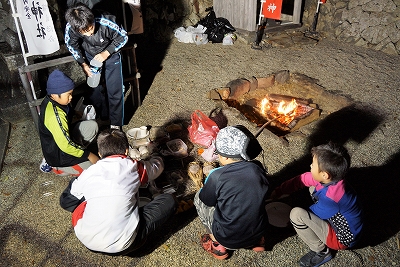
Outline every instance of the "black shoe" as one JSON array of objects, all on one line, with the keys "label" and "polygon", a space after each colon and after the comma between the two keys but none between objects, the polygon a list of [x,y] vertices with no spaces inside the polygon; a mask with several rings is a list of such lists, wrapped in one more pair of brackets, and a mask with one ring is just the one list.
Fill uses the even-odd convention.
[{"label": "black shoe", "polygon": [[317,267],[327,262],[332,259],[332,255],[330,252],[329,248],[326,248],[326,251],[317,252],[311,251],[310,251],[306,254],[300,259],[300,267]]}]

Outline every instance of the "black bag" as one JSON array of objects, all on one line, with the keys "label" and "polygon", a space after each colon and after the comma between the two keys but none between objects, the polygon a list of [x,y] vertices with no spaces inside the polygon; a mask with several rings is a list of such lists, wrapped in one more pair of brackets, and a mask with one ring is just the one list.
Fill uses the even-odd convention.
[{"label": "black bag", "polygon": [[222,43],[224,38],[225,34],[230,33],[235,31],[235,29],[230,23],[227,19],[221,17],[214,19],[214,26],[208,33],[208,28],[205,33],[209,34],[208,35],[208,39],[214,43]]},{"label": "black bag", "polygon": [[215,12],[214,12],[212,7],[208,8],[207,7],[206,11],[210,11],[204,18],[200,19],[200,21],[194,26],[201,25],[207,28],[208,29],[210,29],[214,27],[214,21],[216,18]]},{"label": "black bag", "polygon": [[209,41],[212,41],[212,43],[222,43],[224,38],[225,34],[230,33],[236,31],[236,30],[230,23],[226,18],[218,17],[217,19],[215,13],[212,8],[206,9],[211,11],[195,25],[201,25],[207,28],[205,32],[207,35]]}]

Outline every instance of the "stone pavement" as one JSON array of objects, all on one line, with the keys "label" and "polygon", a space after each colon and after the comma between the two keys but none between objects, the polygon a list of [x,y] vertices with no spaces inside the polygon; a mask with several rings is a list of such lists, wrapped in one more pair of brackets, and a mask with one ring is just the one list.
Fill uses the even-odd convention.
[{"label": "stone pavement", "polygon": [[[251,49],[246,41],[238,40],[233,46],[184,44],[173,40],[162,62],[162,70],[158,72],[143,101],[124,130],[143,125],[151,125],[153,135],[173,122],[190,123],[190,115],[196,108],[208,113],[217,106],[221,106],[229,124],[244,124],[255,134],[257,128],[236,111],[218,102],[206,99],[206,93],[212,89],[225,86],[229,81],[239,78],[263,77],[281,70],[288,70],[292,73],[299,72],[316,79],[327,91],[347,97],[353,101],[353,105],[333,113],[322,112],[321,118],[282,139],[265,130],[258,138],[265,152],[259,159],[269,168],[271,188],[295,174],[310,169],[309,149],[313,145],[332,140],[345,144],[352,156],[351,183],[358,191],[366,209],[365,235],[359,247],[346,251],[339,251],[335,258],[323,266],[400,266],[400,258],[398,238],[400,226],[398,193],[400,189],[400,116],[400,58],[327,40],[301,46],[266,48],[260,51]],[[70,214],[59,207],[58,198],[70,178],[41,173],[38,168],[42,157],[37,133],[31,120],[12,122],[9,140],[0,179],[0,266],[239,266],[298,266],[298,259],[309,250],[305,245],[290,229],[276,228],[270,234],[266,252],[258,253],[243,249],[235,251],[228,260],[220,261],[205,253],[199,244],[199,237],[204,231],[194,209],[176,215],[160,230],[151,235],[143,249],[132,255],[120,257],[112,257],[90,252],[78,242],[71,227]],[[299,203],[300,194],[293,197],[287,202],[294,206]],[[198,158],[196,148],[190,150],[190,158]]]}]

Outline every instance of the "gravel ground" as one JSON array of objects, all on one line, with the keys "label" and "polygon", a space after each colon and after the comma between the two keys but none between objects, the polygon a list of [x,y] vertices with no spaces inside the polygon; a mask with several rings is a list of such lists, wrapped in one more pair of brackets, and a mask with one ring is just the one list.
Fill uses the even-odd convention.
[{"label": "gravel ground", "polygon": [[[355,104],[331,114],[323,111],[320,119],[281,139],[265,129],[258,138],[264,149],[264,154],[259,158],[269,169],[271,188],[295,174],[308,170],[310,162],[309,151],[311,146],[333,139],[346,145],[352,157],[350,181],[358,191],[366,209],[366,229],[364,237],[359,247],[348,251],[339,251],[335,257],[323,266],[400,266],[399,239],[400,222],[398,193],[400,189],[400,139],[399,135],[400,123],[400,57],[326,40],[312,45],[298,45],[255,50],[240,38],[232,47],[219,44],[196,45],[180,43],[173,40],[162,63],[162,70],[158,72],[142,104],[137,110],[124,130],[145,125],[152,126],[151,134],[157,134],[157,130],[179,120],[185,127],[190,121],[190,114],[197,108],[207,114],[216,107],[222,107],[229,125],[244,124],[254,133],[259,129],[235,110],[227,107],[222,103],[206,99],[206,93],[211,89],[223,87],[232,80],[239,78],[266,77],[281,70],[288,70],[292,73],[298,72],[318,80],[318,84],[331,93],[348,97]],[[204,252],[199,244],[199,238],[204,230],[194,209],[175,215],[164,228],[151,235],[141,251],[130,256],[113,257],[92,253],[80,244],[74,235],[70,220],[70,214],[59,207],[58,198],[70,179],[42,173],[37,168],[42,158],[38,135],[31,120],[12,124],[10,139],[0,179],[0,266],[298,266],[298,259],[309,250],[291,229],[277,228],[272,230],[266,252],[258,253],[242,249],[234,252],[228,260],[219,261]],[[195,146],[189,153],[195,159],[197,151]],[[293,197],[289,204],[296,205],[298,199]]]}]

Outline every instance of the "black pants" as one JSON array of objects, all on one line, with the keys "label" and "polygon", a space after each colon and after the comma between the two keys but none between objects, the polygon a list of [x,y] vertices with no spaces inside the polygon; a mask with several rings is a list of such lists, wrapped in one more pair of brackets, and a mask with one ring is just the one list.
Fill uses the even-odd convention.
[{"label": "black pants", "polygon": [[116,253],[101,253],[104,254],[114,256],[125,255],[138,249],[144,242],[149,234],[162,226],[176,211],[177,204],[174,198],[171,194],[162,194],[155,197],[154,200],[139,209],[139,214],[140,218],[139,223],[139,228],[135,239],[131,246],[123,251]]},{"label": "black pants", "polygon": [[[90,99],[96,109],[96,112],[102,117],[108,116],[111,125],[122,126],[124,121],[124,100],[123,79],[121,59],[120,53],[115,53],[103,62],[102,75],[104,78],[106,86],[107,97],[104,96],[103,92],[103,87],[101,84],[97,87],[93,89]],[[86,52],[86,56],[89,62],[94,57],[87,53]]]}]

